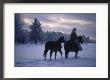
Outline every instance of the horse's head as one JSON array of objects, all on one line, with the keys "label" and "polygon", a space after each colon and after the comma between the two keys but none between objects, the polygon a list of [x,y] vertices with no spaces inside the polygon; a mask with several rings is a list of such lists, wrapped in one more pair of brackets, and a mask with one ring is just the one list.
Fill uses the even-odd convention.
[{"label": "horse's head", "polygon": [[62,36],[58,38],[58,42],[63,43],[65,42],[64,36]]},{"label": "horse's head", "polygon": [[79,41],[82,45],[83,43],[83,37],[80,35],[78,38]]}]

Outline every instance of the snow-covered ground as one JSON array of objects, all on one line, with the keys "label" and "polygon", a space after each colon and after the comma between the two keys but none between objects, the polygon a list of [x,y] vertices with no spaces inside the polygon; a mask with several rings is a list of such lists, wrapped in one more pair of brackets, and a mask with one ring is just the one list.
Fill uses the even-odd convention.
[{"label": "snow-covered ground", "polygon": [[44,60],[43,54],[44,48],[44,44],[19,44],[15,45],[15,67],[95,67],[96,65],[96,45],[95,43],[93,44],[84,44],[82,45],[83,49],[83,51],[79,51],[78,57],[76,60],[74,57],[75,53],[74,52],[70,52],[69,54],[69,58],[68,59],[64,59],[64,50],[62,47],[63,57],[62,59],[61,56],[59,52],[57,54],[57,58],[58,59],[54,60],[54,52],[52,56],[52,61],[49,60],[49,53],[48,51],[47,60]]}]

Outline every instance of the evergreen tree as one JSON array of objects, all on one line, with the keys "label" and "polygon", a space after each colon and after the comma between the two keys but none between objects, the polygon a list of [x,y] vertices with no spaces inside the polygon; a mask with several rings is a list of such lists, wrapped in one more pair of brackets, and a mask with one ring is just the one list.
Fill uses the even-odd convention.
[{"label": "evergreen tree", "polygon": [[23,33],[24,35],[22,28],[22,24],[23,26],[21,16],[19,13],[16,13],[15,16],[15,43],[24,43],[24,38]]},{"label": "evergreen tree", "polygon": [[39,41],[41,40],[41,36],[42,30],[40,22],[35,18],[34,21],[30,27],[31,31],[30,33],[31,41],[35,43],[35,44]]}]

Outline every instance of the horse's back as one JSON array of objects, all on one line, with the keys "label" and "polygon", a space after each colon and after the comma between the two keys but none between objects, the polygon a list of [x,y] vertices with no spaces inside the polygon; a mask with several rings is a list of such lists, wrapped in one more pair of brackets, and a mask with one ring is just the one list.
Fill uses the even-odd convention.
[{"label": "horse's back", "polygon": [[52,46],[54,43],[55,45],[54,41],[49,41],[45,43],[45,48],[47,48],[48,46],[48,48]]},{"label": "horse's back", "polygon": [[45,48],[47,49],[51,49],[52,50],[57,49],[61,49],[62,47],[60,46],[62,45],[54,41],[48,41],[47,43],[46,41]]}]

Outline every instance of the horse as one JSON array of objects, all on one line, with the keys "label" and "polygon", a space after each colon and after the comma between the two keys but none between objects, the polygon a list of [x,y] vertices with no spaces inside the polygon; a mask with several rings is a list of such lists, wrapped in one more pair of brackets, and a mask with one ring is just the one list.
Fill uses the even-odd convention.
[{"label": "horse", "polygon": [[59,51],[61,55],[62,58],[62,54],[61,47],[62,49],[61,43],[64,43],[65,42],[64,37],[65,36],[60,36],[57,41],[49,41],[45,43],[45,48],[43,56],[45,57],[45,61],[46,60],[46,56],[49,49],[50,51],[50,61],[51,59],[52,53],[55,52],[55,58],[56,60],[57,51]]},{"label": "horse", "polygon": [[76,40],[72,41],[73,40],[65,41],[64,45],[65,55],[65,59],[69,58],[68,57],[69,52],[75,52],[76,54],[75,53],[75,58],[77,58],[78,52],[80,50],[78,46],[81,44],[79,43],[83,44],[83,40],[82,36],[78,36],[78,38]]}]

